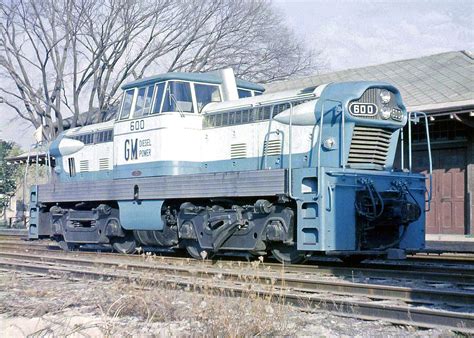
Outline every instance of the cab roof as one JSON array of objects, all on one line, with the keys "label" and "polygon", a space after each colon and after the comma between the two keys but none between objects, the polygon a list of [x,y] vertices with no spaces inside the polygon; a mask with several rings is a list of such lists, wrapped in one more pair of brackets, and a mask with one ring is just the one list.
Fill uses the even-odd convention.
[{"label": "cab roof", "polygon": [[[144,78],[137,80],[124,84],[121,88],[124,90],[132,88],[140,87],[152,84],[158,82],[170,80],[179,80],[195,82],[201,82],[213,84],[222,84],[222,79],[217,72],[199,73],[173,72],[169,73],[166,73]],[[264,87],[258,84],[240,79],[236,79],[237,86],[238,88],[261,91],[265,91]]]}]

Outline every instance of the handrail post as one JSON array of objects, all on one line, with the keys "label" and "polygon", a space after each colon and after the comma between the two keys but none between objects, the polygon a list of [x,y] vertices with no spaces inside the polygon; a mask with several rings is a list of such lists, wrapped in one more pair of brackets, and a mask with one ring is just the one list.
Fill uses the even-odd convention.
[{"label": "handrail post", "polygon": [[271,132],[271,128],[273,120],[274,110],[275,105],[273,105],[272,104],[271,109],[269,124],[267,134],[264,139],[264,145],[263,143],[264,150],[263,148],[264,155],[263,153],[264,159],[263,168],[261,169],[266,169],[267,167],[267,160],[268,154],[267,156],[268,150],[267,152],[268,144]]},{"label": "handrail post", "polygon": [[401,146],[400,152],[401,162],[401,168],[400,168],[403,172],[404,168],[404,128],[401,128],[400,138]]},{"label": "handrail post", "polygon": [[429,184],[430,184],[428,192],[428,198],[426,201],[428,205],[427,210],[424,211],[430,211],[431,202],[432,196],[432,175],[433,169],[432,158],[431,147],[428,122],[428,118],[426,113],[422,112],[416,112],[416,114],[422,115],[424,119],[425,123],[425,129],[427,141],[427,147],[429,163]]},{"label": "handrail post", "polygon": [[289,127],[289,131],[288,135],[289,139],[288,145],[289,149],[289,159],[288,157],[289,162],[288,169],[289,167],[288,176],[288,181],[289,197],[293,199],[297,199],[293,196],[292,191],[292,128],[293,108],[293,104],[290,100],[289,105],[290,103],[290,114]]},{"label": "handrail post", "polygon": [[410,112],[409,115],[408,123],[409,143],[409,172],[412,173],[412,133],[411,129],[412,115],[414,113]]},{"label": "handrail post", "polygon": [[344,111],[342,108],[342,103],[341,105],[341,112],[342,128],[342,132],[340,140],[342,140],[341,149],[342,154],[341,155],[342,157],[340,161],[344,172],[346,167],[345,156],[345,138],[344,140],[345,134],[345,116]]},{"label": "handrail post", "polygon": [[[342,106],[342,102],[337,100],[329,99],[325,99],[325,100],[322,104],[321,110],[320,121],[318,149],[318,157],[317,155],[318,164],[317,162],[318,168],[318,175],[317,179],[318,185],[318,189],[317,194],[314,199],[316,200],[320,198],[321,194],[321,180],[322,176],[321,155],[322,140],[323,130],[323,124],[325,109],[324,111],[324,106],[326,101],[330,101],[336,103],[341,106],[342,113],[344,116],[344,111]],[[344,135],[342,135],[342,140],[344,137]]]}]

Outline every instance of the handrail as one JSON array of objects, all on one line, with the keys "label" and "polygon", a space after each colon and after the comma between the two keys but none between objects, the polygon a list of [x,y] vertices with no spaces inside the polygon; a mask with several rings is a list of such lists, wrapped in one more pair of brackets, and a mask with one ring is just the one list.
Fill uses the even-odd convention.
[{"label": "handrail", "polygon": [[293,108],[293,104],[290,100],[289,105],[290,103],[290,114],[289,127],[289,131],[288,136],[289,140],[288,144],[289,148],[289,156],[288,161],[289,159],[288,172],[288,181],[289,197],[293,199],[298,199],[293,195],[292,190],[292,128]]},{"label": "handrail", "polygon": [[409,172],[412,173],[412,139],[411,124],[412,120],[411,117],[412,113],[410,112],[408,115],[408,129],[409,145],[408,143],[409,149],[409,159],[408,157],[409,165]]},{"label": "handrail", "polygon": [[264,156],[263,164],[263,168],[261,169],[266,169],[267,167],[267,160],[268,156],[267,154],[268,152],[266,148],[268,148],[268,144],[270,136],[273,133],[278,133],[276,132],[272,132],[271,129],[272,124],[273,120],[273,116],[274,110],[275,105],[271,105],[271,110],[269,122],[267,134],[265,136],[263,146],[263,158]]},{"label": "handrail", "polygon": [[400,139],[401,149],[400,154],[401,164],[401,168],[400,168],[403,172],[404,168],[404,128],[401,128],[400,135]]},{"label": "handrail", "polygon": [[[409,117],[409,126],[411,123],[411,116],[413,113],[416,120],[420,114],[422,116],[425,122],[425,127],[427,142],[427,147],[429,163],[429,189],[427,189],[428,193],[428,197],[425,201],[427,204],[427,209],[425,209],[425,211],[429,212],[431,207],[432,193],[432,174],[433,170],[432,159],[431,147],[429,131],[427,114],[423,112],[410,112]],[[410,150],[411,148],[411,143],[410,144]],[[410,173],[411,171],[411,166],[410,167]],[[411,151],[410,153],[410,158],[411,156]],[[410,142],[411,142],[411,138],[410,137]],[[411,160],[410,163],[411,164]]]},{"label": "handrail", "polygon": [[[290,113],[289,128],[288,137],[289,155],[288,159],[289,163],[288,168],[288,193],[289,197],[296,200],[297,199],[292,193],[292,128],[293,108],[293,104],[290,100],[289,104],[290,106]],[[271,123],[273,119],[274,107],[274,103],[272,106],[268,131],[265,137],[264,142],[264,168],[268,167],[267,166],[267,152],[265,152],[265,138],[268,142],[271,131]],[[282,152],[284,155],[284,147],[282,147]],[[283,139],[284,141],[284,136]]]},{"label": "handrail", "polygon": [[[318,159],[318,173],[317,180],[318,184],[317,195],[313,198],[316,200],[320,198],[322,194],[321,195],[322,176],[321,155],[322,140],[323,130],[323,123],[325,111],[324,106],[327,100],[336,103],[341,106],[341,111],[344,116],[344,112],[342,108],[342,102],[337,100],[331,99],[325,99],[322,105],[320,119],[319,137],[318,152],[317,161]],[[340,138],[344,138],[344,134],[340,136],[342,137]]]}]

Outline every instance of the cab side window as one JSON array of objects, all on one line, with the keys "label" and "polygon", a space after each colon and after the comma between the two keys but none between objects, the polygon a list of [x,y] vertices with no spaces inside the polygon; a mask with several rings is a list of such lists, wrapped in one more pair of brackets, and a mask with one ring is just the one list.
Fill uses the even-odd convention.
[{"label": "cab side window", "polygon": [[135,106],[133,117],[136,118],[142,117],[148,115],[150,111],[153,93],[153,86],[149,86],[147,87],[143,87],[138,90],[138,93],[136,101]]},{"label": "cab side window", "polygon": [[162,112],[182,112],[193,113],[193,107],[190,83],[174,81],[170,81],[167,86],[164,99]]},{"label": "cab side window", "polygon": [[207,104],[211,102],[221,102],[221,97],[219,87],[214,85],[194,84],[196,99],[198,112],[201,112],[202,108]]},{"label": "cab side window", "polygon": [[134,93],[134,89],[130,89],[125,92],[123,101],[122,108],[120,116],[120,120],[124,120],[128,118],[130,115],[131,110],[132,106],[133,99]]},{"label": "cab side window", "polygon": [[244,98],[253,96],[252,95],[252,94],[250,90],[240,89],[238,89],[238,94],[239,98]]},{"label": "cab side window", "polygon": [[165,84],[164,82],[156,85],[156,92],[155,101],[153,106],[153,110],[152,114],[157,114],[161,112],[161,106],[164,92]]}]

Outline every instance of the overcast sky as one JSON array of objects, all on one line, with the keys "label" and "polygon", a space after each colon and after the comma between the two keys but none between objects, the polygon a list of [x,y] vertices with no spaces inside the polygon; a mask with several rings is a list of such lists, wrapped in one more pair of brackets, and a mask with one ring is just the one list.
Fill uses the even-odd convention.
[{"label": "overcast sky", "polygon": [[[332,0],[273,0],[286,19],[289,26],[311,47],[321,51],[324,58],[329,64],[329,70],[336,70],[359,67],[455,50],[474,50],[474,0],[446,0],[442,1],[412,0]],[[22,120],[11,121],[16,115],[5,110],[5,105],[0,105],[2,109],[0,116],[0,138],[17,141],[25,150],[32,141],[32,129]]]},{"label": "overcast sky", "polygon": [[322,51],[332,70],[352,68],[456,50],[474,50],[474,0],[452,0],[436,1],[410,0],[330,0],[273,0],[287,18],[290,27],[311,46]]}]

